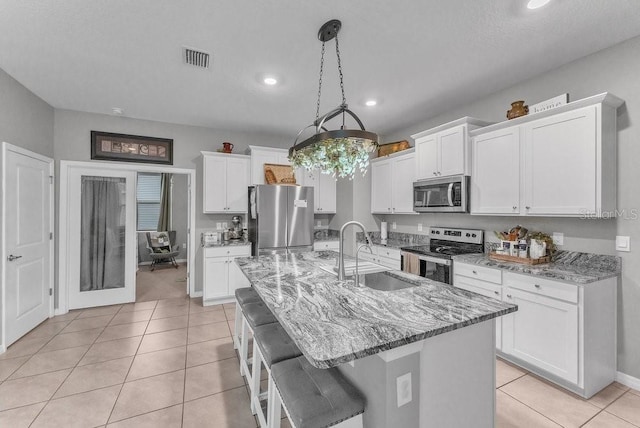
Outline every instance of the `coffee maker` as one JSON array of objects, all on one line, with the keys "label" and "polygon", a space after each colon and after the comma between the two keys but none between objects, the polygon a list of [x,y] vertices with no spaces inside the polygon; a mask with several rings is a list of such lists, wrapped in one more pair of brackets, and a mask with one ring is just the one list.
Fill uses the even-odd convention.
[{"label": "coffee maker", "polygon": [[244,238],[243,237],[242,220],[241,216],[235,215],[237,216],[233,216],[231,221],[233,225],[229,230],[229,239],[235,240]]}]

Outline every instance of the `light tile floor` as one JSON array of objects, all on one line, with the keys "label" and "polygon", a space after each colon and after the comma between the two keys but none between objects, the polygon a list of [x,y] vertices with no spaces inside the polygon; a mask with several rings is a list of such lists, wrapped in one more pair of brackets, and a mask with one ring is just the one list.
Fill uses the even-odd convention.
[{"label": "light tile floor", "polygon": [[[0,355],[0,427],[228,427],[256,427],[256,421],[250,412],[247,386],[239,374],[238,364],[231,340],[235,313],[233,304],[203,307],[199,299],[176,298],[164,300],[75,311],[47,320]],[[640,427],[640,393],[615,382],[588,401],[582,399],[503,361],[497,360],[497,427]],[[283,419],[283,428],[289,427],[288,421]]]}]

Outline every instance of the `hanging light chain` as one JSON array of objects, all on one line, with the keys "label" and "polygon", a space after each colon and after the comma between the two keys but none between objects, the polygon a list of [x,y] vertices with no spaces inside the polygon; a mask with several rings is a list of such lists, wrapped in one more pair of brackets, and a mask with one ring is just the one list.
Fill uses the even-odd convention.
[{"label": "hanging light chain", "polygon": [[[346,106],[345,88],[344,90],[343,74],[341,64],[341,60],[339,46],[339,42],[337,34],[336,34],[335,38],[337,61],[338,68],[340,81],[340,84],[342,96],[342,104]],[[324,46],[324,41],[323,44]]]},{"label": "hanging light chain", "polygon": [[316,117],[315,124],[317,125],[319,121],[320,106],[322,86],[323,69],[324,61],[325,46],[325,42],[323,40],[322,44],[321,55],[320,67],[319,80],[318,92],[317,103]]}]

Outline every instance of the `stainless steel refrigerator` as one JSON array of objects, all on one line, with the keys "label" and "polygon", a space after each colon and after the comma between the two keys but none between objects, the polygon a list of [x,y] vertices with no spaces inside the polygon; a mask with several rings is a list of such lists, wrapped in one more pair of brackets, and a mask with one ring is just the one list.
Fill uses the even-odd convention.
[{"label": "stainless steel refrigerator", "polygon": [[252,255],[306,251],[312,251],[313,247],[314,215],[314,187],[271,185],[257,185],[249,187],[248,198],[248,238],[252,243]]}]

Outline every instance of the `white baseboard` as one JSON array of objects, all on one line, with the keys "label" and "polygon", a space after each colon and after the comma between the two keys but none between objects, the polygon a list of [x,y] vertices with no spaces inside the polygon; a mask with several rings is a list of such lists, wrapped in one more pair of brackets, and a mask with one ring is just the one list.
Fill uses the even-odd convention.
[{"label": "white baseboard", "polygon": [[6,349],[4,345],[5,344],[0,344],[0,354],[3,354],[6,350]]},{"label": "white baseboard", "polygon": [[636,390],[640,390],[640,379],[626,374],[621,372],[617,372],[616,377],[616,381],[624,385],[634,389]]},{"label": "white baseboard", "polygon": [[203,295],[203,291],[197,291],[193,293],[190,296],[190,298],[195,298],[202,297]]},{"label": "white baseboard", "polygon": [[54,316],[63,315],[68,313],[68,310],[62,310],[59,308],[55,308],[54,311]]}]

